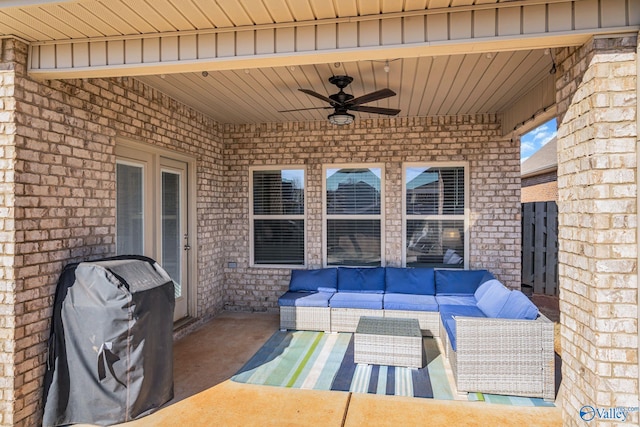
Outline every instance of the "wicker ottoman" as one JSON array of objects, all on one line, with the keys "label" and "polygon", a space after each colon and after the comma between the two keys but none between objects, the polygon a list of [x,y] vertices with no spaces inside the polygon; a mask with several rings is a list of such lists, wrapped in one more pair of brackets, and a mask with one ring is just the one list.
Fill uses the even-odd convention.
[{"label": "wicker ottoman", "polygon": [[362,316],[359,321],[354,337],[354,363],[398,366],[416,368],[424,367],[423,358],[423,344],[421,330],[417,319],[370,317]]}]

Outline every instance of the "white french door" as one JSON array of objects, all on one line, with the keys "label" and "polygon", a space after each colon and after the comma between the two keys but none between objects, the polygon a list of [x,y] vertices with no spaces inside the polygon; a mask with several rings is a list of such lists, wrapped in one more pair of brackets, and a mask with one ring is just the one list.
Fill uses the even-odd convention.
[{"label": "white french door", "polygon": [[117,156],[116,169],[116,250],[119,255],[128,254],[145,255],[155,259],[168,273],[174,281],[176,302],[173,318],[175,322],[189,315],[190,279],[189,204],[189,164],[185,161],[154,152],[119,146],[116,151]]},{"label": "white french door", "polygon": [[187,165],[182,162],[161,158],[161,177],[160,238],[161,264],[173,279],[175,283],[175,291],[176,305],[174,313],[174,320],[186,317],[188,313],[188,258],[190,251],[187,223]]}]

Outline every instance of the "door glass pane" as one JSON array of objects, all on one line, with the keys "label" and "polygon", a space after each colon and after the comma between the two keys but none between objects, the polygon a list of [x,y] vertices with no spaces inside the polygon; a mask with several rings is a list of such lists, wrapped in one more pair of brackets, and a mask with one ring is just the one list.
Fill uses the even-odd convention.
[{"label": "door glass pane", "polygon": [[144,221],[143,198],[144,200],[143,183],[143,175],[144,171],[142,166],[131,165],[118,163],[116,175],[116,216],[116,224],[117,228],[116,233],[116,254],[131,254],[142,255],[144,252],[144,231],[143,229]]},{"label": "door glass pane", "polygon": [[181,296],[182,292],[180,280],[181,278],[181,264],[180,260],[182,239],[180,227],[180,205],[181,201],[180,186],[180,175],[175,173],[162,171],[162,209],[161,213],[162,233],[162,266],[176,283],[175,294],[176,298]]}]

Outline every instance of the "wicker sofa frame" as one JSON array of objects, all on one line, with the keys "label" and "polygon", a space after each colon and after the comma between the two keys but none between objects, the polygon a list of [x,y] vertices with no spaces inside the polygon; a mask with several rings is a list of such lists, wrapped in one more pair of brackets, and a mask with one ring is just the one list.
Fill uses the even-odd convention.
[{"label": "wicker sofa frame", "polygon": [[453,350],[451,343],[442,323],[440,335],[445,351],[446,356],[450,363],[459,393],[481,391],[485,393],[534,397],[540,397],[551,401],[555,399],[554,362],[554,324],[541,313],[536,320],[520,320],[470,317],[455,317],[456,325],[456,351]]},{"label": "wicker sofa frame", "polygon": [[280,329],[285,330],[304,330],[330,332],[331,330],[330,309],[327,307],[304,307],[280,306]]},{"label": "wicker sofa frame", "polygon": [[281,306],[280,311],[280,330],[302,330],[332,332],[355,332],[360,316],[366,316],[417,319],[423,336],[438,337],[440,333],[439,318],[439,313],[434,311],[377,310],[318,307],[299,307]]}]

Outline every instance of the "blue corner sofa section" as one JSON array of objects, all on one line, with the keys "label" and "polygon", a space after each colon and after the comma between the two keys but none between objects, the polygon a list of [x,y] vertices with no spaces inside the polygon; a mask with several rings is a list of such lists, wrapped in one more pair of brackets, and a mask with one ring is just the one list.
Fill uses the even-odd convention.
[{"label": "blue corner sofa section", "polygon": [[541,397],[551,400],[555,397],[554,378],[553,325],[521,291],[508,289],[487,270],[444,270],[429,268],[399,268],[393,267],[359,268],[338,267],[309,270],[292,270],[288,291],[279,298],[281,329],[312,330],[331,332],[354,332],[361,316],[370,316],[418,319],[423,334],[441,338],[447,359],[451,364],[458,391],[466,391]]}]

